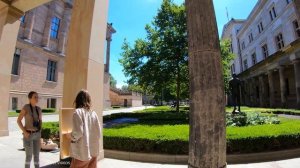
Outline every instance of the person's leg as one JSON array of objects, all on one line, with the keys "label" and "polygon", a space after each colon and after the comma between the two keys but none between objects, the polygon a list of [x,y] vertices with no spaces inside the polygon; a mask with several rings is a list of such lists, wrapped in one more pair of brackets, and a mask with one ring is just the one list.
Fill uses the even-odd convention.
[{"label": "person's leg", "polygon": [[25,168],[30,168],[30,164],[32,159],[33,149],[33,143],[31,138],[31,134],[30,137],[26,139],[27,138],[23,138],[23,142],[25,150],[26,157],[25,162]]},{"label": "person's leg", "polygon": [[88,168],[97,168],[97,157],[91,157],[93,158],[89,161],[89,165]]},{"label": "person's leg", "polygon": [[40,140],[41,134],[39,131],[38,133],[34,133],[33,136],[33,150],[34,162],[35,168],[39,168],[39,161],[40,145]]}]

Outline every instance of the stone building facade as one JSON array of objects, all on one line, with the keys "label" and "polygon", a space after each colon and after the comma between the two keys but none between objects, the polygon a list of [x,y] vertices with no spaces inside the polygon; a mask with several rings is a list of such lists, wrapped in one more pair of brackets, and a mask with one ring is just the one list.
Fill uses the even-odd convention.
[{"label": "stone building facade", "polygon": [[[48,3],[28,11],[21,19],[21,23],[13,61],[11,81],[9,110],[14,110],[21,109],[24,104],[28,103],[27,95],[29,91],[37,91],[40,97],[39,104],[42,108],[56,108],[58,111],[62,106],[62,100],[64,73],[64,65],[66,53],[66,45],[68,38],[68,34],[71,17],[73,1],[71,0],[55,0]],[[111,24],[108,24],[108,34],[110,38],[112,33],[109,30],[114,30]],[[79,36],[77,40],[81,40]]]},{"label": "stone building facade", "polygon": [[299,11],[296,10],[296,6],[292,0],[259,0],[254,8],[246,20],[239,20],[233,19],[224,26],[222,38],[231,40],[231,50],[236,56],[231,67],[232,74],[237,74],[243,82],[242,93],[243,91],[242,101],[244,105],[252,106],[269,107],[300,108],[300,24]]}]

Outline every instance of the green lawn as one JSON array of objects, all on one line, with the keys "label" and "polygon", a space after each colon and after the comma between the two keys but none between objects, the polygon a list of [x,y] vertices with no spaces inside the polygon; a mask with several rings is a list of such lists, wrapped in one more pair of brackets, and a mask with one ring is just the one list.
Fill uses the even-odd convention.
[{"label": "green lawn", "polygon": [[[16,117],[20,114],[19,113],[13,112],[8,112],[8,117]],[[59,113],[57,112],[53,112],[55,113],[43,113],[43,115],[54,115]]]},{"label": "green lawn", "polygon": [[[157,125],[135,124],[131,124],[129,125],[124,125],[117,127],[106,129],[104,129],[104,136],[115,136],[130,137],[152,139],[166,139],[173,140],[177,139],[184,140],[188,140],[189,132],[189,124],[173,125]],[[262,125],[242,127],[227,127],[227,139],[232,139],[253,137],[268,136],[275,136],[287,134],[300,134],[300,120],[292,119],[280,118],[282,124],[274,125]]]},{"label": "green lawn", "polygon": [[[188,154],[189,125],[188,124],[188,107],[181,107],[181,112],[179,113],[167,106],[161,106],[147,109],[128,114],[115,114],[104,119],[109,120],[124,117],[132,117],[139,118],[141,122],[134,124],[124,124],[116,127],[104,129],[104,148],[108,149],[135,152],[157,153],[180,154]],[[280,117],[280,124],[251,125],[240,127],[235,127],[229,126],[226,128],[227,150],[228,153],[251,153],[267,151],[280,150],[300,147],[300,120],[284,118]],[[271,116],[277,116],[273,114],[272,115],[263,113],[261,112],[275,112],[277,111],[300,112],[299,110],[283,109],[254,108],[246,107],[242,107],[242,111],[249,114],[248,118],[252,115],[251,113],[257,113],[262,116],[266,115]],[[226,111],[230,113],[233,109],[227,106]]]},{"label": "green lawn", "polygon": [[[268,108],[252,107],[242,106],[241,109],[242,112],[275,112],[279,111],[284,112],[289,112],[300,113],[300,110],[294,109],[290,109],[272,108]],[[173,109],[168,106],[157,106],[159,107],[148,108],[143,110],[135,111],[136,112],[151,112],[164,111],[168,111],[172,110],[175,111],[174,107]],[[226,112],[231,112],[233,111],[233,107],[226,107]],[[181,106],[180,109],[183,110],[187,110],[190,108],[187,106]]]}]

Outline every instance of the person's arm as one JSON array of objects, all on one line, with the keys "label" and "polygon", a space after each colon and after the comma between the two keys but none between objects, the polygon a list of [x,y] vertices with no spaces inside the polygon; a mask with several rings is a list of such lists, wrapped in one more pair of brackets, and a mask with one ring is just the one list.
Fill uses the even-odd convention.
[{"label": "person's arm", "polygon": [[22,120],[26,114],[26,111],[23,109],[25,108],[23,108],[20,113],[17,119],[17,123],[19,127],[22,131],[26,139],[29,135],[29,133],[28,133],[23,125]]},{"label": "person's arm", "polygon": [[74,112],[73,117],[73,127],[72,131],[70,135],[71,140],[76,142],[77,141],[83,136],[83,123],[82,119],[78,114],[77,112]]},{"label": "person's arm", "polygon": [[40,107],[38,112],[39,114],[40,130],[41,128],[42,130],[42,122],[43,124],[42,119],[42,109]]}]

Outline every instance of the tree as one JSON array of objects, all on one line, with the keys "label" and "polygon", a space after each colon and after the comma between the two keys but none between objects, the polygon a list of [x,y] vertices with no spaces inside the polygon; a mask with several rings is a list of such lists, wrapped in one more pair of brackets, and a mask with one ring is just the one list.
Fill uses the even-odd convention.
[{"label": "tree", "polygon": [[[123,70],[126,76],[129,77],[128,83],[132,85],[138,85],[145,89],[149,90],[157,95],[160,95],[164,89],[168,89],[175,88],[176,102],[176,110],[179,111],[179,101],[181,97],[181,87],[187,88],[188,80],[187,74],[188,74],[187,37],[185,5],[176,5],[172,0],[163,0],[163,2],[151,25],[146,25],[147,39],[136,39],[133,49],[125,39],[122,49],[123,49],[122,57],[119,61],[123,66]],[[186,96],[188,94],[182,94]]]},{"label": "tree", "polygon": [[222,40],[220,43],[221,51],[222,63],[223,67],[224,85],[224,89],[226,94],[230,93],[229,92],[229,81],[231,77],[230,65],[231,61],[235,58],[235,56],[231,51],[231,41],[229,40]]},{"label": "tree", "polygon": [[111,74],[109,74],[110,76],[110,86],[116,88],[117,81],[116,80]]}]

